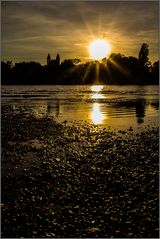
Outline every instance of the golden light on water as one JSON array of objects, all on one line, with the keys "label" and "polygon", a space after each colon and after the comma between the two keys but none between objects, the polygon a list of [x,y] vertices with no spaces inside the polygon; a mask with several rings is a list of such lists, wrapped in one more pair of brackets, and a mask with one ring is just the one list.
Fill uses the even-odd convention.
[{"label": "golden light on water", "polygon": [[97,60],[101,60],[106,57],[111,53],[111,47],[110,45],[106,40],[102,39],[97,39],[93,41],[92,41],[89,46],[89,53],[91,58]]},{"label": "golden light on water", "polygon": [[101,93],[96,93],[97,94],[93,94],[91,97],[91,99],[104,99],[105,98],[104,95],[100,94]]},{"label": "golden light on water", "polygon": [[91,90],[94,91],[98,92],[102,90],[103,88],[103,86],[101,85],[93,85],[92,87],[91,85]]},{"label": "golden light on water", "polygon": [[97,93],[93,93],[91,97],[93,99],[104,99],[105,98],[103,94],[101,94],[101,89],[102,91],[103,87],[102,85],[93,85],[95,86],[91,86],[91,91],[95,92]]},{"label": "golden light on water", "polygon": [[102,112],[101,113],[100,104],[98,103],[94,103],[93,106],[91,114],[91,117],[90,117],[94,124],[101,124],[103,121],[105,117],[104,116]]}]

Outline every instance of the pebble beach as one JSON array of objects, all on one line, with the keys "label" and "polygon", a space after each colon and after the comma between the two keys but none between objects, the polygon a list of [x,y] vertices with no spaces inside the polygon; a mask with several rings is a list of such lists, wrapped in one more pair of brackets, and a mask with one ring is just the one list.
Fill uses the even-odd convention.
[{"label": "pebble beach", "polygon": [[84,237],[127,238],[159,238],[159,224],[158,220],[159,216],[159,145],[159,131],[158,127],[147,126],[144,130],[137,132],[131,126],[126,130],[117,130],[87,123],[86,121],[67,123],[69,122],[58,123],[51,117],[45,117],[37,118],[33,115],[26,117],[21,113],[3,115],[1,124],[2,130],[1,143],[2,141],[1,172],[2,176],[1,181],[2,192],[1,201],[1,224],[2,238],[68,238]]}]

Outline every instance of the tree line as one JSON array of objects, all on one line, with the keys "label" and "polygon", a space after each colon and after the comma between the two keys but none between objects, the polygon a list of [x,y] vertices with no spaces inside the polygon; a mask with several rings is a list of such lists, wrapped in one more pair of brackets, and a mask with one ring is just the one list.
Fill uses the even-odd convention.
[{"label": "tree line", "polygon": [[95,84],[103,84],[132,85],[137,84],[141,85],[154,84],[159,84],[159,61],[157,61],[152,64],[149,59],[149,47],[147,43],[143,43],[141,47],[137,58],[132,56],[126,56],[119,53],[112,53],[108,58],[104,58],[101,62],[97,61],[92,61],[83,63],[78,59],[66,59],[61,62],[59,53],[55,59],[51,59],[50,53],[47,57],[47,64],[44,66],[37,62],[23,62],[12,64],[13,61],[1,62],[1,84],[4,85],[72,85]]}]

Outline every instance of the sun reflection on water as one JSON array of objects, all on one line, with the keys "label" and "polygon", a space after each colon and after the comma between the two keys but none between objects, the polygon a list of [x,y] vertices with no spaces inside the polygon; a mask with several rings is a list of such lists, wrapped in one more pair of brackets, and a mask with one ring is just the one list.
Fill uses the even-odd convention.
[{"label": "sun reflection on water", "polygon": [[94,91],[98,92],[102,90],[103,88],[103,86],[101,85],[93,85],[92,87],[91,85],[91,90]]},{"label": "sun reflection on water", "polygon": [[96,93],[97,94],[93,94],[91,97],[91,99],[104,99],[105,98],[104,95],[100,94],[101,93]]},{"label": "sun reflection on water", "polygon": [[103,121],[105,117],[104,116],[102,112],[101,113],[100,104],[98,103],[93,103],[93,108],[92,109],[91,116],[90,117],[94,124],[101,124]]},{"label": "sun reflection on water", "polygon": [[95,86],[91,86],[91,91],[95,92],[91,95],[91,99],[104,99],[105,98],[104,95],[101,94],[101,89],[102,91],[103,87],[102,85],[93,85]]}]

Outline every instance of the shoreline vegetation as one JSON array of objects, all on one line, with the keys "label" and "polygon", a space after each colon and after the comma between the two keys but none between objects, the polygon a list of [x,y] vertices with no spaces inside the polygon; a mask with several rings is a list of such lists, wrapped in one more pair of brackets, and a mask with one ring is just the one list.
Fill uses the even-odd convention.
[{"label": "shoreline vegetation", "polygon": [[2,194],[1,203],[2,209],[1,213],[2,217],[2,238],[16,237],[20,238],[33,237],[39,238],[60,237],[88,237],[145,238],[158,238],[159,198],[158,186],[159,182],[159,170],[158,141],[159,137],[158,128],[149,126],[138,133],[131,127],[126,130],[117,130],[109,129],[84,122],[82,126],[77,124],[69,125],[66,121],[61,124],[54,121],[54,118],[48,117],[37,118],[32,115],[27,117],[21,113],[15,115],[11,113],[4,115],[2,111],[2,158],[1,162],[2,172]]},{"label": "shoreline vegetation", "polygon": [[83,63],[78,59],[66,59],[61,62],[60,56],[58,53],[55,59],[50,58],[52,57],[48,53],[47,60],[47,65],[42,66],[40,63],[31,61],[32,62],[23,62],[12,64],[13,61],[1,62],[1,84],[4,85],[89,85],[100,85],[98,84],[107,85],[159,85],[159,61],[157,61],[152,64],[149,59],[149,46],[145,43],[143,43],[138,54],[138,58],[131,56],[125,56],[120,53],[113,53],[107,58],[105,58],[100,61],[92,61]]}]

